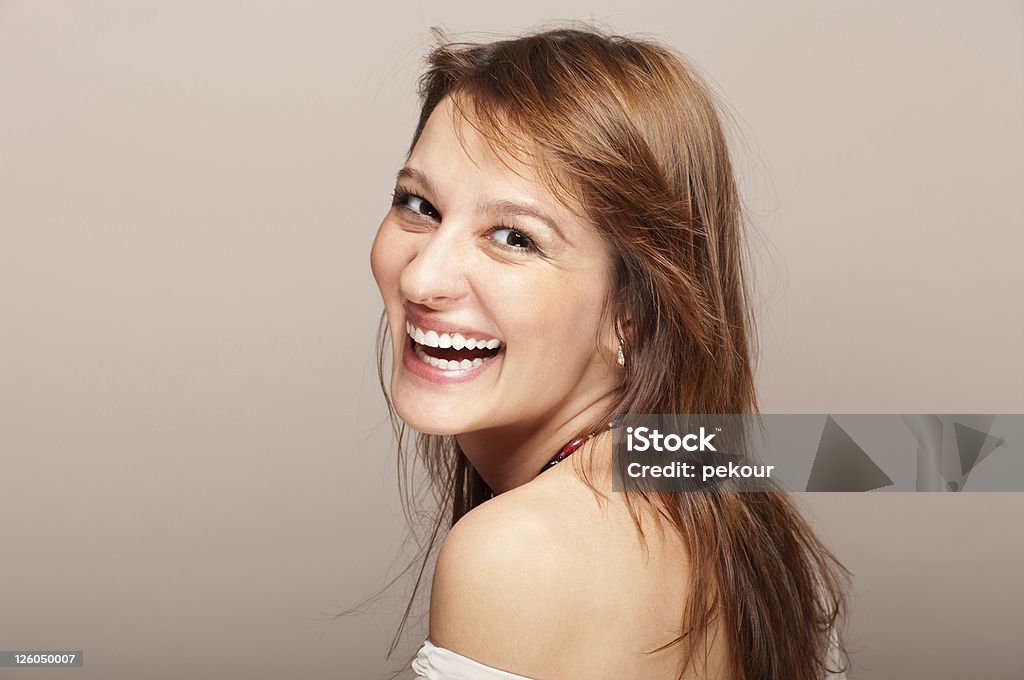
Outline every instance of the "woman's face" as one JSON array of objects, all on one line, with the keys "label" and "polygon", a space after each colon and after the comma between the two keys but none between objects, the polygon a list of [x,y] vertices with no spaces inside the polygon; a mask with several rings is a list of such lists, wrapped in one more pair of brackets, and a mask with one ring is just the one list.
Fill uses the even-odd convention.
[{"label": "woman's face", "polygon": [[601,325],[601,311],[609,293],[609,252],[592,227],[547,191],[532,168],[495,153],[473,127],[455,114],[451,100],[446,98],[433,112],[397,181],[394,203],[381,224],[371,252],[371,266],[384,301],[393,345],[392,397],[399,416],[417,431],[434,434],[459,434],[493,429],[528,427],[553,420],[560,425],[607,395],[615,387],[617,341],[613,328]]}]

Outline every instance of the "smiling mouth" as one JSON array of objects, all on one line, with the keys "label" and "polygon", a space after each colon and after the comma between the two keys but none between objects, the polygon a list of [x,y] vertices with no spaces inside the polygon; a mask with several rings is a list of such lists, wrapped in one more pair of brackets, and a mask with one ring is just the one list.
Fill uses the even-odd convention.
[{"label": "smiling mouth", "polygon": [[459,333],[439,333],[433,330],[425,331],[407,322],[406,327],[407,334],[411,339],[416,356],[425,363],[442,370],[464,370],[477,367],[498,355],[503,348],[503,344],[499,339],[468,337]]}]

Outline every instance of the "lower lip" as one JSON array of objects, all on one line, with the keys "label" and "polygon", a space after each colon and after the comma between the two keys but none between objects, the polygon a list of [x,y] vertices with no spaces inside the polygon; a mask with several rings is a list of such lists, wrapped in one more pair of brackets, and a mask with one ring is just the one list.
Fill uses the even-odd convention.
[{"label": "lower lip", "polygon": [[434,384],[449,385],[463,383],[475,379],[503,357],[504,351],[503,345],[498,353],[478,366],[459,370],[444,370],[433,366],[421,360],[415,353],[412,338],[407,335],[403,353],[403,363],[405,368],[414,375]]}]

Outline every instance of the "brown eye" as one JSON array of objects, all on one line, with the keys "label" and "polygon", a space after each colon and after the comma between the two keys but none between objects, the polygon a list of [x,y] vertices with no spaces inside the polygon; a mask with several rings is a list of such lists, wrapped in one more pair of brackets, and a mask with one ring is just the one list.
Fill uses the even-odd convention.
[{"label": "brown eye", "polygon": [[434,206],[425,199],[415,194],[403,192],[396,192],[393,202],[394,205],[406,210],[435,219],[440,219],[440,215]]},{"label": "brown eye", "polygon": [[521,232],[510,228],[498,228],[492,232],[492,239],[504,246],[517,249],[530,249],[534,248],[534,244],[530,238]]}]

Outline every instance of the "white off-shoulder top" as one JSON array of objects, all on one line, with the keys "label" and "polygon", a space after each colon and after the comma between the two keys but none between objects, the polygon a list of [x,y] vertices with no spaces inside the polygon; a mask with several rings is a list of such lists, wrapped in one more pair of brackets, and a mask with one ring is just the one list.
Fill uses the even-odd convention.
[{"label": "white off-shoulder top", "polygon": [[[531,680],[530,678],[490,667],[446,649],[433,645],[428,638],[421,646],[411,666],[417,679],[432,680]],[[844,674],[830,674],[827,680],[847,680]]]},{"label": "white off-shoulder top", "polygon": [[416,674],[416,678],[422,678],[426,680],[530,680],[529,678],[490,667],[446,649],[433,645],[428,638],[422,645],[411,667]]}]

